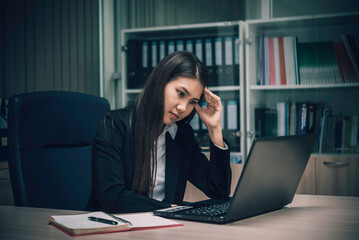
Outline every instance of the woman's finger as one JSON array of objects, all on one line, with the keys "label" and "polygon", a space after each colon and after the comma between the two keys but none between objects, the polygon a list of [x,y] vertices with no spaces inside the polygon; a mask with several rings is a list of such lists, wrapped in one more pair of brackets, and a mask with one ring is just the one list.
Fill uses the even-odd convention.
[{"label": "woman's finger", "polygon": [[206,89],[205,90],[205,94],[206,100],[208,99],[213,102],[219,102],[221,101],[220,97],[211,92],[210,90]]},{"label": "woman's finger", "polygon": [[209,90],[206,87],[205,92],[205,98],[207,103],[212,106],[217,107],[221,106],[221,98],[213,93]]}]

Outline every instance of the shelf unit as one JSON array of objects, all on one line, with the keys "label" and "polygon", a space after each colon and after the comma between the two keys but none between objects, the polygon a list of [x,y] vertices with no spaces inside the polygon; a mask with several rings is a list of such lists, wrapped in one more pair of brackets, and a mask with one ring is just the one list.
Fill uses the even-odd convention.
[{"label": "shelf unit", "polygon": [[172,40],[190,38],[205,38],[209,36],[216,36],[237,35],[239,40],[238,54],[239,58],[239,85],[224,86],[220,84],[208,88],[225,100],[232,99],[237,99],[239,104],[238,118],[240,123],[239,130],[235,133],[239,139],[239,147],[231,155],[233,162],[243,161],[246,157],[255,136],[255,108],[262,108],[275,109],[277,102],[289,101],[294,102],[306,102],[323,103],[335,112],[344,115],[359,115],[359,82],[343,83],[284,85],[257,85],[258,79],[258,43],[257,38],[262,35],[271,37],[286,36],[296,36],[298,44],[309,42],[342,41],[340,34],[344,33],[357,36],[359,27],[359,12],[318,15],[257,20],[196,24],[122,30],[122,92],[122,102],[124,107],[142,90],[138,88],[127,88],[128,77],[127,68],[127,40],[136,39],[149,41],[160,40]]},{"label": "shelf unit", "polygon": [[[220,82],[215,86],[209,86],[209,89],[219,96],[223,101],[232,100],[236,100],[238,105],[237,116],[239,124],[238,129],[234,132],[229,131],[226,137],[235,142],[235,151],[231,151],[231,162],[241,163],[246,157],[246,133],[245,102],[246,94],[245,89],[243,55],[244,48],[243,44],[244,38],[244,22],[240,21],[224,22],[200,24],[195,24],[159,27],[148,28],[128,29],[122,30],[122,87],[123,91],[122,98],[122,103],[124,107],[137,96],[141,89],[137,88],[128,87],[128,73],[127,58],[129,53],[128,48],[128,41],[131,40],[150,41],[148,42],[165,40],[166,41],[181,39],[200,39],[230,36],[235,36],[239,48],[235,48],[233,54],[238,54],[239,62],[239,70],[238,74],[239,84],[226,86]],[[210,142],[205,136],[197,136],[200,144],[204,151],[208,151],[206,144],[204,142]],[[200,59],[206,64],[205,53]],[[224,128],[225,130],[226,124],[223,119],[222,123]],[[224,114],[226,114],[225,105],[224,107]],[[185,45],[183,50],[187,50]],[[205,51],[205,45],[202,50]],[[216,60],[212,59],[213,63]]]},{"label": "shelf unit", "polygon": [[299,102],[308,101],[316,103],[324,103],[332,109],[334,113],[340,113],[344,115],[359,115],[359,82],[349,83],[342,83],[294,85],[276,85],[272,86],[262,85],[258,85],[258,64],[259,44],[258,37],[263,35],[268,37],[291,36],[296,36],[297,43],[335,41],[341,41],[341,35],[342,33],[358,36],[359,22],[359,12],[352,13],[316,15],[309,16],[281,18],[262,20],[249,20],[245,22],[245,33],[248,44],[245,47],[245,58],[246,78],[247,86],[246,91],[247,127],[247,151],[249,150],[255,136],[255,108],[263,108],[276,109],[277,102],[291,101],[292,102]]}]

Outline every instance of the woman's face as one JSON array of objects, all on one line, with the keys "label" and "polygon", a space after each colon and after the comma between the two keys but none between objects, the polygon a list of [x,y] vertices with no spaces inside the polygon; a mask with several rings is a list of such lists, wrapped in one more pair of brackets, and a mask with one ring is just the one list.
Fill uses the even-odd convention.
[{"label": "woman's face", "polygon": [[181,120],[188,116],[192,112],[194,105],[198,103],[203,92],[203,86],[198,79],[180,77],[167,83],[164,90],[164,116],[163,120],[164,124],[168,125]]}]

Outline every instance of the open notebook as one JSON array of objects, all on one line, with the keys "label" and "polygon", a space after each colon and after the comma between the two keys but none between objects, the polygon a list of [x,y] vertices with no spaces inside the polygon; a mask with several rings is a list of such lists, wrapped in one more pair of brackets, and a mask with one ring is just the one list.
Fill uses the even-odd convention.
[{"label": "open notebook", "polygon": [[[123,231],[138,230],[157,228],[169,227],[178,226],[183,226],[183,224],[167,219],[161,217],[155,216],[151,213],[127,214],[123,214],[119,215],[117,214],[113,215],[102,212],[93,212],[84,214],[64,215],[52,215],[48,222],[71,236],[75,236],[84,235],[106,233]],[[89,220],[89,217],[94,217],[108,220],[113,221],[117,223],[116,225],[112,225],[105,223],[98,222]]]}]

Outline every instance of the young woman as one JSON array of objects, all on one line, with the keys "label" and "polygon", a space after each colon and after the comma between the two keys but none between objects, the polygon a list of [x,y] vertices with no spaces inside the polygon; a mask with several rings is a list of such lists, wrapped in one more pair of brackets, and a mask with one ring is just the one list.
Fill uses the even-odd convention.
[{"label": "young woman", "polygon": [[[230,155],[227,143],[223,138],[220,123],[222,108],[220,98],[207,89],[208,76],[205,67],[192,53],[184,51],[178,51],[167,56],[158,64],[149,77],[145,86],[133,105],[125,108],[108,112],[100,121],[93,149],[93,192],[91,208],[108,212],[141,212],[170,207],[174,204],[180,204],[183,200],[187,179],[211,198],[227,198],[230,192],[231,171],[229,161]],[[211,141],[210,146],[210,161],[208,161],[195,140],[194,133],[189,123],[196,111],[201,120],[207,127]],[[199,103],[204,97],[207,103],[207,107],[202,109]]]}]

